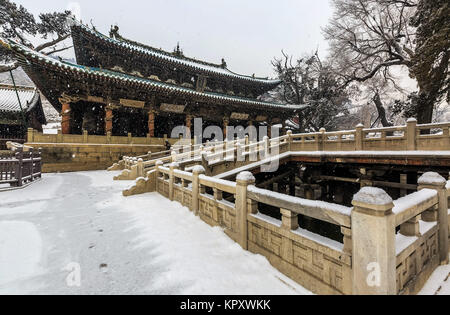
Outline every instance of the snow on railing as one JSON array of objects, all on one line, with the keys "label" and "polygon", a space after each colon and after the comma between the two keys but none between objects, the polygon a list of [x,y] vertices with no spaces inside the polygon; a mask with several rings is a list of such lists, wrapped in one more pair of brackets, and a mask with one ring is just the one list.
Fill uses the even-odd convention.
[{"label": "snow on railing", "polygon": [[352,208],[326,202],[322,201],[309,200],[291,196],[263,189],[258,188],[255,186],[248,186],[248,195],[249,199],[278,208],[288,210],[292,212],[337,225],[345,227],[351,227],[351,221],[350,217]]},{"label": "snow on railing", "polygon": [[0,184],[8,184],[13,187],[21,187],[26,184],[31,183],[41,177],[41,149],[35,150],[33,147],[25,146],[21,144],[12,142],[8,142],[6,146],[10,149],[10,153],[4,154],[0,157]]}]

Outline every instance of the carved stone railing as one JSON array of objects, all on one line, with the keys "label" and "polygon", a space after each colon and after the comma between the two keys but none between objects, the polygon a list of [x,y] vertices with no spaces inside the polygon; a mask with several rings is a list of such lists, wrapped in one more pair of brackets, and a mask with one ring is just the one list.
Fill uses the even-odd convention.
[{"label": "carved stone railing", "polygon": [[[248,250],[266,256],[275,267],[307,288],[322,294],[352,294],[351,254],[352,250],[351,237],[351,208],[325,202],[313,201],[285,195],[249,186],[247,190],[247,195],[249,208],[248,223]],[[344,236],[344,245],[332,240],[299,228],[299,222],[298,215],[300,215],[339,226]],[[258,213],[258,205],[268,205],[280,209],[281,221]]]},{"label": "carved stone railing", "polygon": [[409,119],[406,126],[365,129],[362,125],[358,125],[355,130],[332,132],[326,132],[324,128],[319,133],[295,134],[291,136],[292,146],[290,151],[413,151],[411,150],[424,151],[430,150],[437,151],[443,151],[450,150],[450,138],[449,133],[450,123],[441,123],[418,125],[416,119]]},{"label": "carved stone railing", "polygon": [[[351,224],[350,215],[352,209],[327,203],[315,202],[268,192],[254,187],[254,177],[249,173],[243,173],[239,175],[236,182],[221,180],[204,175],[205,169],[201,166],[194,167],[192,172],[180,171],[178,163],[171,163],[169,167],[158,165],[155,173],[156,183],[155,190],[162,195],[185,206],[211,226],[220,226],[228,236],[237,242],[244,248],[267,257],[273,265],[303,285],[318,293],[351,294],[351,239],[349,234]],[[344,239],[345,245],[298,228],[297,214],[300,214],[342,226],[342,230],[348,235]],[[281,222],[258,213],[258,204],[267,204],[280,207],[283,218]]]},{"label": "carved stone railing", "polygon": [[[327,132],[323,129],[319,133],[299,135],[289,133],[285,136],[253,143],[243,141],[206,150],[202,147],[190,153],[173,154],[168,160],[154,160],[154,170],[148,172],[147,178],[138,180],[143,185],[134,187],[135,191],[156,191],[168,198],[181,203],[210,225],[224,228],[224,232],[246,249],[265,256],[278,269],[307,288],[317,293],[338,294],[409,294],[416,293],[440,263],[446,263],[448,259],[449,221],[448,199],[450,195],[450,183],[434,173],[427,173],[419,179],[418,191],[394,201],[380,188],[364,187],[353,199],[354,209],[335,204],[287,196],[254,187],[254,177],[248,172],[239,172],[235,182],[218,179],[228,169],[233,171],[254,167],[252,158],[261,164],[273,150],[277,152],[276,159],[303,150],[308,151],[410,150],[450,150],[448,131],[450,124],[416,125],[415,120],[409,120],[407,126],[387,128],[365,129],[360,125],[355,131]],[[298,215],[332,224],[340,228],[343,242],[341,243],[299,228]],[[259,213],[260,206],[280,208],[281,221]],[[205,175],[207,168],[214,169],[215,177]],[[202,165],[185,166],[194,161]]]},{"label": "carved stone railing", "polygon": [[[201,162],[209,174],[216,174],[254,162],[267,158],[269,150],[272,156],[288,152],[309,152],[313,151],[324,152],[333,152],[342,151],[346,152],[375,151],[450,151],[450,138],[449,133],[450,123],[443,123],[420,125],[413,119],[409,119],[406,126],[365,129],[362,125],[358,125],[355,130],[332,132],[327,132],[323,129],[316,133],[300,134],[293,134],[289,131],[287,135],[272,139],[265,138],[261,141],[250,143],[248,137],[232,141],[216,142],[208,142],[204,145],[180,146],[171,152],[171,158],[167,157],[160,159],[165,163],[171,162],[192,161]],[[145,175],[147,171],[153,169],[157,160],[146,155],[141,157],[127,157],[111,168],[111,170],[125,169],[130,170],[138,164],[140,158],[145,162],[152,160],[144,165],[144,173],[139,175],[135,172],[124,174],[123,179],[131,180]],[[210,171],[210,167],[216,169]]]},{"label": "carved stone railing", "polygon": [[[265,256],[278,269],[307,288],[317,293],[334,294],[410,294],[418,291],[440,262],[445,263],[448,256],[448,199],[450,195],[450,185],[437,174],[426,174],[419,179],[419,191],[394,201],[381,189],[365,187],[355,196],[352,208],[325,202],[308,200],[284,195],[255,187],[253,176],[248,172],[240,173],[233,182],[205,175],[206,169],[199,164],[187,171],[176,162],[166,163],[158,159],[155,164],[155,169],[149,172],[147,178],[139,179],[146,191],[155,191],[166,197],[183,205],[210,225],[222,227],[227,235],[246,249]],[[300,228],[298,219],[299,215],[339,226],[343,239],[341,243]],[[233,154],[249,155],[252,148],[265,152],[270,147],[291,145],[292,133],[271,141],[267,139],[255,145],[237,145]],[[280,208],[281,221],[259,213],[259,208],[264,205]],[[388,133],[395,134],[394,130],[388,128]],[[213,157],[219,151],[209,153]]]},{"label": "carved stone railing", "polygon": [[426,173],[419,180],[419,191],[394,201],[381,189],[369,187],[363,188],[355,197],[353,201],[354,209],[352,213],[353,265],[353,294],[414,294],[418,292],[432,273],[440,263],[448,264],[448,193],[445,187],[446,180],[436,173]]}]

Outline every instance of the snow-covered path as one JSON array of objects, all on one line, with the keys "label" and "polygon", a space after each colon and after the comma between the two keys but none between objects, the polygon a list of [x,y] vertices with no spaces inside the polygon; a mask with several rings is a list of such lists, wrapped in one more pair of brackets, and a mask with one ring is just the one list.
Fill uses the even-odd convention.
[{"label": "snow-covered path", "polygon": [[211,228],[177,203],[173,203],[156,194],[149,194],[127,198],[122,197],[121,192],[130,182],[112,182],[113,173],[100,171],[63,174],[46,174],[41,181],[21,190],[0,193],[0,293],[65,294],[311,294],[309,292],[274,269],[264,257],[244,251],[218,228]]}]

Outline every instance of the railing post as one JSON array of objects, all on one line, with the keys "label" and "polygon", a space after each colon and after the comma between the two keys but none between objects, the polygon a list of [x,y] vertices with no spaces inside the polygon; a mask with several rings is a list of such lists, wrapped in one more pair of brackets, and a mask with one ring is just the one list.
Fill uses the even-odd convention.
[{"label": "railing post", "polygon": [[280,211],[282,215],[282,228],[286,230],[296,230],[299,228],[298,219],[298,214],[286,209],[280,209]]},{"label": "railing post", "polygon": [[34,178],[34,170],[33,153],[33,148],[30,148],[29,152],[30,156],[30,174],[28,174],[32,177],[30,177],[30,181],[33,182]]},{"label": "railing post", "polygon": [[192,172],[193,176],[192,187],[192,208],[191,210],[195,213],[193,214],[198,215],[199,211],[199,204],[200,184],[199,177],[201,174],[205,174],[205,169],[201,166],[195,166]]},{"label": "railing post", "polygon": [[236,198],[235,202],[236,210],[236,218],[238,233],[238,242],[244,250],[248,248],[248,229],[247,216],[249,211],[247,197],[247,186],[255,184],[255,179],[252,173],[248,172],[241,172],[236,179],[237,186],[236,187]]},{"label": "railing post", "polygon": [[127,142],[128,144],[132,144],[132,133],[128,133],[127,136]]},{"label": "railing post", "polygon": [[38,148],[39,158],[39,164],[38,162],[39,168],[38,167],[39,178],[43,177],[42,176],[42,148],[40,147]]},{"label": "railing post", "polygon": [[363,149],[363,133],[364,125],[360,124],[359,123],[356,127],[355,140],[355,151],[362,151]]},{"label": "railing post", "polygon": [[139,160],[138,158],[137,167],[137,178],[143,177],[144,175],[144,169],[143,160],[141,157]]},{"label": "railing post", "polygon": [[64,135],[61,130],[58,130],[57,133],[57,138],[56,136],[57,140],[56,139],[57,143],[63,143],[64,141]]},{"label": "railing post", "polygon": [[354,197],[352,203],[354,206],[351,217],[352,235],[352,258],[353,280],[353,294],[358,295],[394,295],[397,293],[396,288],[396,260],[395,237],[395,216],[392,211],[393,206],[393,202],[390,196],[385,193],[382,189],[370,187],[364,187]]},{"label": "railing post", "polygon": [[87,130],[83,130],[83,143],[88,143],[88,132]]},{"label": "railing post", "polygon": [[177,154],[174,149],[172,152],[171,150],[171,161],[173,162],[177,162]]},{"label": "railing post", "polygon": [[112,135],[111,131],[108,131],[106,134],[106,140],[107,144],[111,144],[111,139]]},{"label": "railing post", "polygon": [[268,158],[270,155],[270,138],[267,136],[266,135],[263,139],[264,143],[264,158]]},{"label": "railing post", "polygon": [[407,139],[407,150],[416,150],[416,134],[417,120],[414,118],[409,118],[407,121],[407,129],[406,133]]},{"label": "railing post", "polygon": [[23,184],[22,178],[23,176],[23,147],[18,147],[15,156],[18,161],[16,166],[16,170],[15,174],[17,181],[17,187],[21,187]]},{"label": "railing post", "polygon": [[345,253],[352,254],[352,230],[349,228],[345,227],[341,227],[341,233],[342,233],[344,237],[343,238],[344,246],[343,250]]},{"label": "railing post", "polygon": [[288,145],[288,149],[289,153],[291,151],[292,137],[292,132],[293,131],[289,130],[287,132],[288,139],[287,137]]},{"label": "railing post", "polygon": [[419,237],[420,235],[420,229],[419,222],[421,217],[420,215],[415,217],[414,217],[400,225],[400,233],[405,236],[412,237]]},{"label": "railing post", "polygon": [[34,140],[34,129],[32,128],[28,128],[27,133],[27,141],[28,143],[32,143]]},{"label": "railing post", "polygon": [[163,162],[161,161],[157,161],[155,164],[156,177],[157,179],[161,177],[161,173],[159,169],[160,166],[163,166]]},{"label": "railing post", "polygon": [[319,131],[320,133],[318,145],[318,151],[324,151],[325,147],[325,136],[326,130],[325,128],[321,128]]},{"label": "railing post", "polygon": [[169,181],[169,198],[172,202],[174,198],[174,183],[175,181],[174,170],[179,169],[179,164],[177,163],[172,163],[170,164]]},{"label": "railing post", "polygon": [[448,237],[449,233],[448,218],[448,197],[446,187],[445,187],[447,182],[444,178],[437,173],[429,172],[419,178],[418,183],[419,184],[418,189],[421,190],[427,188],[436,190],[438,194],[438,210],[437,215],[432,213],[428,213],[428,215],[424,213],[422,217],[424,221],[436,221],[433,219],[437,219],[439,228],[439,252],[440,260],[442,265],[448,264],[448,250],[449,242]]}]

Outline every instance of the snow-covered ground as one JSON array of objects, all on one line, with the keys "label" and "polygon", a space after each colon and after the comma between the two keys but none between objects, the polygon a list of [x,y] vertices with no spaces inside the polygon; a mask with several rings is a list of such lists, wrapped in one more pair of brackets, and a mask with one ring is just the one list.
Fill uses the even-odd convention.
[{"label": "snow-covered ground", "polygon": [[113,172],[98,171],[64,174],[46,174],[41,181],[21,190],[0,192],[0,294],[234,294],[311,294],[309,292],[273,268],[264,257],[244,251],[218,228],[212,228],[193,215],[189,210],[156,194],[149,194],[127,198],[122,197],[121,192],[131,182],[112,182]]}]

